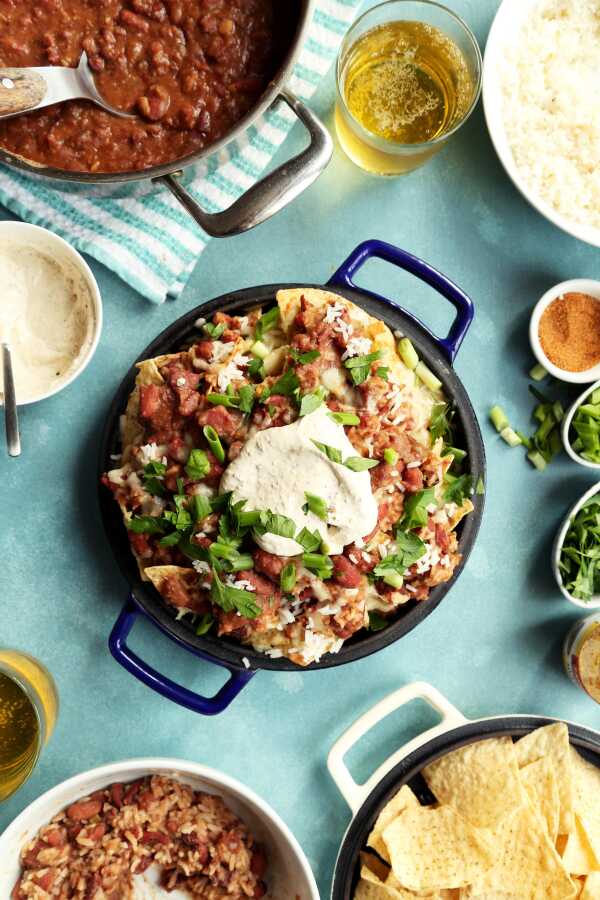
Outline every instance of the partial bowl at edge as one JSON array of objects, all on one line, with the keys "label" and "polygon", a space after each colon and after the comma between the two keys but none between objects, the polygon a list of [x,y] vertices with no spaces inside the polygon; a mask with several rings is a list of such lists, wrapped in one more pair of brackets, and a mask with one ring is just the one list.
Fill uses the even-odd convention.
[{"label": "partial bowl at edge", "polygon": [[558,529],[554,542],[552,552],[552,565],[554,577],[559,588],[564,597],[577,607],[590,610],[600,608],[600,594],[594,596],[588,601],[573,597],[566,589],[563,583],[559,565],[562,549],[571,521],[577,514],[586,501],[591,497],[600,492],[600,482],[596,482],[583,494],[569,510]]}]

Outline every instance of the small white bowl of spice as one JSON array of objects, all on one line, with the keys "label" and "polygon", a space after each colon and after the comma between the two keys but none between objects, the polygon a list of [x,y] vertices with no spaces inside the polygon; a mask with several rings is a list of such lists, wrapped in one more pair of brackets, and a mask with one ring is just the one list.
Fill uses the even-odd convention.
[{"label": "small white bowl of spice", "polygon": [[[17,401],[18,405],[29,404],[50,397],[71,383],[88,365],[97,347],[102,327],[102,306],[99,288],[90,268],[79,253],[60,237],[43,228],[25,223],[4,221],[0,223],[0,340],[10,346]],[[0,406],[4,401],[2,375],[0,371]]]},{"label": "small white bowl of spice", "polygon": [[554,378],[571,383],[589,383],[600,379],[600,282],[589,279],[573,279],[561,283],[548,290],[534,307],[530,322],[530,344],[538,361]]}]

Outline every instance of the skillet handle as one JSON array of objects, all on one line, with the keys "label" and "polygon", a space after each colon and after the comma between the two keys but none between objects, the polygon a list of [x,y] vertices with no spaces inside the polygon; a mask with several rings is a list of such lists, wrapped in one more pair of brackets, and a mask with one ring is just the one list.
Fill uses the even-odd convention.
[{"label": "skillet handle", "polygon": [[[337,787],[355,815],[374,788],[388,772],[392,770],[399,762],[427,742],[453,728],[464,724],[467,720],[437,689],[425,682],[414,682],[403,687],[386,697],[354,723],[333,746],[327,760],[328,769]],[[375,772],[367,781],[358,785],[354,780],[344,761],[345,756],[354,745],[378,723],[392,713],[416,699],[420,699],[428,703],[441,717],[442,721],[407,743],[392,754]]]},{"label": "skillet handle", "polygon": [[297,156],[286,162],[257,182],[227,209],[217,213],[209,213],[202,209],[174,174],[156,178],[154,182],[164,184],[173,194],[207,234],[216,237],[228,237],[247,231],[265,221],[290,203],[319,177],[330,161],[333,151],[333,142],[327,129],[305,104],[288,91],[282,91],[276,99],[283,100],[294,111],[311,136],[309,146]]},{"label": "skillet handle", "polygon": [[452,303],[456,310],[456,315],[448,334],[444,339],[435,335],[416,317],[406,311],[394,300],[360,288],[365,293],[397,307],[431,337],[452,364],[474,317],[474,311],[472,301],[458,286],[439,271],[424,261],[408,252],[388,243],[377,240],[370,240],[360,244],[341,265],[329,281],[328,286],[342,286],[358,289],[352,278],[372,257],[382,259],[409,272],[428,284]]},{"label": "skillet handle", "polygon": [[[226,668],[230,673],[230,678],[213,697],[207,698],[180,685],[160,673],[144,661],[127,646],[127,639],[138,616],[143,614],[135,602],[134,597],[130,594],[114,626],[109,638],[109,649],[116,661],[139,680],[153,690],[177,704],[202,715],[217,715],[224,711],[256,673],[252,670],[240,671],[221,662],[207,654],[194,650],[193,653],[206,661]],[[176,642],[181,643],[174,638],[170,638]]]}]

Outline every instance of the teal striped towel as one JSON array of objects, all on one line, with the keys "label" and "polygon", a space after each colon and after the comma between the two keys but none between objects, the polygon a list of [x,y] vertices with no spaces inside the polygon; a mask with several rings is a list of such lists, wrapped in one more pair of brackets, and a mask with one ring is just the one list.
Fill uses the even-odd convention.
[{"label": "teal striped towel", "polygon": [[[144,296],[157,303],[164,302],[167,296],[177,297],[183,289],[199,256],[209,239],[166,190],[131,198],[114,200],[94,198],[53,190],[13,170],[0,165],[0,202],[21,218],[55,231],[76,247],[104,264]],[[297,120],[285,103],[272,108],[240,139],[230,144],[218,155],[207,160],[190,187],[191,193],[205,209],[211,212],[225,209],[259,178]],[[302,100],[309,101],[334,59],[345,32],[362,0],[318,0],[307,40],[288,86]]]}]

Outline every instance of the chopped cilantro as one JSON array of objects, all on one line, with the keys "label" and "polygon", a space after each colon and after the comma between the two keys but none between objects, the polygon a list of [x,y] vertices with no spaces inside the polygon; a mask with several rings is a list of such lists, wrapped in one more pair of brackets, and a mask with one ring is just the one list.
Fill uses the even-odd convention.
[{"label": "chopped cilantro", "polygon": [[338,449],[312,439],[312,443],[333,462],[341,464],[343,459],[342,452]]},{"label": "chopped cilantro", "polygon": [[159,461],[152,461],[144,467],[143,484],[145,489],[151,494],[157,496],[164,496],[164,489],[163,478],[166,472],[166,465]]},{"label": "chopped cilantro", "polygon": [[279,308],[276,306],[267,312],[262,314],[256,325],[254,337],[255,341],[261,341],[264,335],[279,323],[280,315]]},{"label": "chopped cilantro", "polygon": [[253,378],[259,378],[261,381],[264,377],[264,370],[263,363],[262,359],[258,358],[253,358],[249,363],[247,369],[248,375]]},{"label": "chopped cilantro", "polygon": [[190,453],[185,469],[188,476],[194,480],[202,480],[210,471],[210,463],[205,451],[200,449],[193,449]]},{"label": "chopped cilantro", "polygon": [[324,388],[320,387],[313,392],[303,395],[300,403],[299,416],[301,417],[305,416],[313,412],[323,404],[327,393]]},{"label": "chopped cilantro", "polygon": [[359,472],[370,469],[379,465],[379,461],[378,460],[357,456],[353,457],[348,457],[343,463],[346,467],[355,472]]},{"label": "chopped cilantro", "polygon": [[308,364],[316,360],[321,355],[319,350],[313,350],[302,353],[295,348],[291,347],[289,351],[290,355],[295,362],[302,365]]},{"label": "chopped cilantro", "polygon": [[162,534],[165,530],[165,525],[162,519],[154,516],[144,515],[146,516],[134,516],[126,523],[129,530],[137,534]]},{"label": "chopped cilantro", "polygon": [[369,618],[368,629],[374,632],[382,630],[389,624],[389,620],[376,610],[374,610],[369,612]]},{"label": "chopped cilantro", "polygon": [[304,528],[296,535],[295,540],[303,547],[306,552],[310,553],[316,551],[320,546],[322,542],[322,538],[318,531],[312,532],[306,528]]},{"label": "chopped cilantro", "polygon": [[381,366],[376,369],[376,375],[386,381],[388,380],[389,366]]},{"label": "chopped cilantro", "polygon": [[446,486],[443,497],[444,501],[448,503],[453,502],[460,506],[464,501],[466,497],[470,496],[473,492],[473,477],[469,474],[465,474],[451,480]]},{"label": "chopped cilantro", "polygon": [[213,617],[210,613],[207,613],[202,616],[196,627],[196,632],[195,632],[197,636],[202,636],[208,633],[212,627],[215,621]]},{"label": "chopped cilantro", "polygon": [[200,522],[212,513],[212,507],[210,502],[207,497],[200,495],[192,495],[190,502],[190,511],[194,522]]},{"label": "chopped cilantro", "polygon": [[434,488],[428,488],[411,494],[405,499],[403,516],[398,526],[403,530],[411,530],[426,525],[428,520],[427,506],[436,503]]},{"label": "chopped cilantro", "polygon": [[202,327],[205,332],[211,339],[215,341],[219,339],[223,334],[225,330],[225,325],[223,324],[216,325],[207,321]]},{"label": "chopped cilantro", "polygon": [[269,510],[265,511],[261,511],[259,522],[255,527],[255,531],[260,535],[268,533],[287,538],[293,539],[296,531],[296,526],[292,519],[279,514],[275,514]]},{"label": "chopped cilantro", "polygon": [[230,586],[221,581],[216,571],[213,569],[213,575],[210,595],[212,601],[226,612],[238,611],[243,617],[251,619],[258,617],[263,609],[257,604],[254,593]]}]

